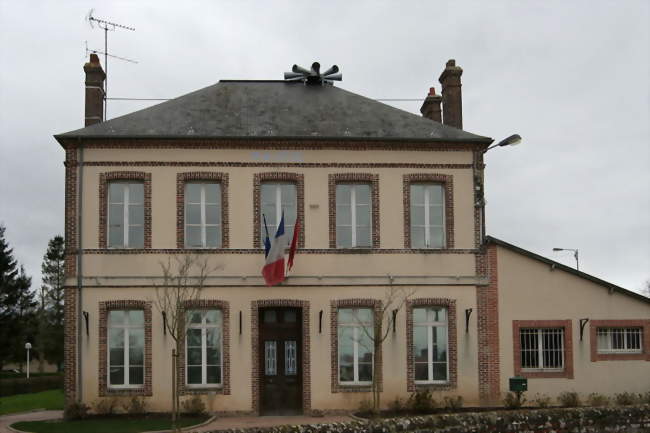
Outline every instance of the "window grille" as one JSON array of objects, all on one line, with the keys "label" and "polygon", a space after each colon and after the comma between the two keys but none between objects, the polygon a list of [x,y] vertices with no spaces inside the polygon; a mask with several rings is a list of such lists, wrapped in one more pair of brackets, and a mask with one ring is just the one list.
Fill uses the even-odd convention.
[{"label": "window grille", "polygon": [[520,330],[521,369],[549,370],[560,370],[564,368],[564,328],[544,328],[540,329],[524,328]]},{"label": "window grille", "polygon": [[603,353],[642,353],[642,343],[643,337],[641,328],[597,328],[597,344],[598,352]]}]

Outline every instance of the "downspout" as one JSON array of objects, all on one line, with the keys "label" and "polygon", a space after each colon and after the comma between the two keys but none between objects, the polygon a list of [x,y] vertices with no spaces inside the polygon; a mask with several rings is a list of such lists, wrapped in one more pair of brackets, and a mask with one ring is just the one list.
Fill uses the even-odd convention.
[{"label": "downspout", "polygon": [[82,267],[83,263],[82,257],[83,245],[82,239],[83,233],[82,220],[83,204],[83,146],[81,141],[78,137],[78,147],[79,151],[78,164],[78,201],[77,206],[78,224],[77,222],[78,231],[77,244],[78,242],[77,255],[77,346],[77,399],[81,403],[83,390],[82,379],[82,345],[83,341],[82,322],[82,299],[83,271]]}]

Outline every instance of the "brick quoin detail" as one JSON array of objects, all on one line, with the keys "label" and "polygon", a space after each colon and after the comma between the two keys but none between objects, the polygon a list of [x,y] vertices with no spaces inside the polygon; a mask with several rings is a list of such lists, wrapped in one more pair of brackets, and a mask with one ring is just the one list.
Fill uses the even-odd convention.
[{"label": "brick quoin detail", "polygon": [[76,319],[77,297],[77,288],[73,286],[68,286],[64,288],[64,394],[66,407],[77,399],[77,323]]},{"label": "brick quoin detail", "polygon": [[414,183],[437,183],[443,186],[445,205],[445,221],[446,243],[444,248],[449,249],[454,249],[454,210],[453,187],[453,176],[430,173],[418,173],[414,174],[407,174],[403,175],[403,197],[404,219],[404,248],[411,248],[410,227],[411,222],[410,213],[410,186]]},{"label": "brick quoin detail", "polygon": [[185,242],[184,238],[185,232],[185,224],[184,220],[185,214],[185,183],[193,181],[204,182],[219,183],[221,188],[221,215],[222,249],[227,249],[229,246],[229,217],[228,206],[229,202],[228,195],[228,190],[229,182],[227,173],[207,172],[186,172],[177,174],[177,192],[176,196],[177,210],[177,248],[181,249],[185,249]]},{"label": "brick quoin detail", "polygon": [[[603,361],[645,360],[650,362],[650,319],[630,319],[626,320],[590,320],[590,353],[592,362]],[[642,336],[642,353],[599,353],[597,345],[597,328],[641,328]]]},{"label": "brick quoin detail", "polygon": [[[572,323],[570,319],[565,320],[513,320],[513,334],[514,372],[516,376],[522,376],[528,378],[562,378],[573,379],[574,375],[573,366],[573,356]],[[563,328],[564,332],[564,370],[559,372],[545,371],[526,371],[521,368],[521,347],[520,328]]]},{"label": "brick quoin detail", "polygon": [[309,414],[311,410],[311,384],[310,339],[310,306],[309,301],[282,299],[272,299],[268,300],[259,300],[251,302],[251,343],[252,363],[251,380],[252,410],[254,414],[259,414],[260,408],[260,377],[259,364],[260,360],[259,347],[259,309],[269,307],[293,307],[302,309],[302,379],[303,383],[302,398],[302,408],[304,414]]},{"label": "brick quoin detail", "polygon": [[[230,395],[231,390],[230,385],[230,314],[229,303],[225,301],[200,299],[202,300],[188,301],[184,303],[184,311],[193,310],[221,310],[222,314],[222,384],[218,387],[210,387],[200,388],[187,386],[185,377],[186,369],[185,370],[186,361],[185,338],[179,338],[179,353],[177,367],[177,385],[181,395],[202,394],[212,393]],[[186,329],[184,322],[185,314],[181,314],[181,329]]]},{"label": "brick quoin detail", "polygon": [[[114,300],[110,301],[99,302],[99,382],[99,396],[152,396],[152,316],[151,307],[152,303],[150,301],[128,300]],[[144,385],[138,388],[120,389],[113,389],[108,387],[107,366],[108,340],[108,313],[113,310],[144,310],[144,327],[145,337],[144,348],[145,352],[144,367]]]},{"label": "brick quoin detail", "polygon": [[76,253],[80,247],[77,243],[77,174],[78,167],[77,158],[77,149],[73,146],[66,146],[66,159],[64,163],[65,169],[65,215],[64,219],[65,223],[65,258],[64,262],[65,268],[65,278],[76,277]]},{"label": "brick quoin detail", "polygon": [[151,249],[152,216],[151,207],[151,174],[146,172],[124,171],[116,171],[113,172],[100,173],[99,190],[99,248],[103,249],[107,248],[108,185],[112,181],[142,181],[144,186],[144,249]]},{"label": "brick quoin detail", "polygon": [[[339,383],[338,362],[338,308],[372,308],[374,313],[373,321],[381,312],[382,302],[378,300],[366,298],[358,298],[354,299],[346,299],[334,300],[330,302],[330,337],[331,345],[330,349],[331,357],[331,393],[348,392],[372,392],[372,385],[343,385]],[[383,391],[383,377],[382,373],[383,367],[382,350],[374,355],[377,359],[377,371],[373,371],[377,376],[379,390]]]},{"label": "brick quoin detail", "polygon": [[486,245],[482,253],[476,254],[476,276],[488,277],[490,283],[486,286],[477,286],[477,321],[478,343],[479,393],[480,401],[486,403],[494,403],[500,401],[500,369],[499,336],[498,287],[497,247],[493,245]]},{"label": "brick quoin detail", "polygon": [[380,229],[379,206],[379,177],[377,174],[363,173],[337,173],[335,174],[330,174],[328,180],[329,223],[329,244],[330,248],[337,248],[336,241],[336,186],[340,183],[359,183],[369,184],[371,188],[371,221],[372,227],[371,234],[372,248],[380,248]]},{"label": "brick quoin detail", "polygon": [[[296,185],[297,211],[297,218],[300,222],[301,227],[298,242],[298,248],[304,248],[306,227],[304,217],[304,174],[281,172],[268,172],[266,173],[257,173],[254,175],[253,194],[253,207],[254,211],[253,220],[253,248],[261,248],[261,223],[262,219],[261,210],[261,183],[266,182],[288,182]],[[274,237],[275,233],[270,233],[274,229],[269,228],[269,235]]]},{"label": "brick quoin detail", "polygon": [[[457,385],[457,327],[456,300],[445,298],[415,298],[407,301],[406,308],[406,330],[407,352],[407,392],[413,392],[421,389],[442,390],[447,390],[456,389]],[[413,309],[416,307],[443,307],[447,308],[448,324],[448,367],[449,375],[447,383],[424,384],[416,384],[414,378],[413,329]]]}]

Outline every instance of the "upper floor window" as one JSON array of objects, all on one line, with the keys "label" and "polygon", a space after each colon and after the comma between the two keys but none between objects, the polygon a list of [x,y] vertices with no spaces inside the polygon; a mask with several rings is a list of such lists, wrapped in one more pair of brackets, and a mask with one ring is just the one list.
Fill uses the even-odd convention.
[{"label": "upper floor window", "polygon": [[265,220],[268,231],[269,237],[273,237],[282,217],[284,211],[284,229],[288,236],[288,240],[292,238],[297,215],[297,193],[295,184],[286,182],[265,182],[261,184],[261,204],[260,225],[261,243],[263,246],[266,235]]},{"label": "upper floor window", "polygon": [[144,248],[144,184],[141,182],[121,182],[118,181],[109,183],[108,205],[108,248]]},{"label": "upper floor window", "polygon": [[186,357],[186,382],[188,386],[206,387],[213,386],[218,386],[222,384],[222,348],[223,316],[221,310],[194,310],[187,312]]},{"label": "upper floor window", "polygon": [[185,248],[220,248],[222,245],[222,236],[221,185],[218,183],[193,183],[185,183]]},{"label": "upper floor window", "polygon": [[372,247],[371,231],[372,233],[371,218],[371,186],[368,184],[346,184],[340,183],[336,185],[336,246],[339,248]]},{"label": "upper floor window", "polygon": [[443,185],[431,183],[414,183],[410,185],[410,240],[412,248],[444,248],[446,244],[445,233],[445,209]]},{"label": "upper floor window", "polygon": [[524,369],[548,371],[556,371],[564,369],[564,336],[565,328],[521,328],[519,331],[521,368]]},{"label": "upper floor window", "polygon": [[413,311],[413,345],[414,377],[415,383],[434,383],[447,382],[449,377],[448,370],[448,338],[447,309],[443,307],[415,307]]},{"label": "upper floor window", "polygon": [[339,308],[337,320],[338,328],[338,361],[339,383],[347,385],[367,385],[372,382],[373,372],[373,355],[374,351],[373,334],[373,310],[369,308]]},{"label": "upper floor window", "polygon": [[145,349],[144,310],[114,310],[109,312],[108,319],[108,367],[109,371],[108,382],[109,387],[119,388],[140,387],[144,385],[144,353]]},{"label": "upper floor window", "polygon": [[632,328],[597,328],[597,349],[599,353],[642,353],[643,330],[639,327]]}]

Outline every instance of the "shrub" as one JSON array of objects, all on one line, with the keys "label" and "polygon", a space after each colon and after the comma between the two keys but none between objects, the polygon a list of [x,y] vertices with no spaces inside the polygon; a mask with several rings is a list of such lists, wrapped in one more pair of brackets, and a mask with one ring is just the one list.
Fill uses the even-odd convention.
[{"label": "shrub", "polygon": [[400,413],[404,411],[405,407],[405,403],[403,399],[399,397],[396,397],[393,401],[389,402],[388,407],[389,411],[396,413]]},{"label": "shrub", "polygon": [[511,409],[517,409],[521,408],[526,401],[526,398],[521,393],[519,394],[512,392],[508,392],[505,396],[503,400],[503,404],[506,408]]},{"label": "shrub", "polygon": [[616,405],[623,406],[632,405],[636,404],[640,399],[636,394],[627,392],[615,394],[614,399]]},{"label": "shrub", "polygon": [[114,414],[117,407],[117,400],[114,398],[101,398],[93,401],[92,408],[94,413],[100,415],[109,415]]},{"label": "shrub", "polygon": [[608,406],[610,403],[610,398],[605,395],[598,393],[590,393],[587,398],[587,402],[589,406]]},{"label": "shrub", "polygon": [[430,413],[437,407],[437,403],[434,399],[430,390],[426,389],[417,391],[411,394],[407,402],[408,408],[417,413]]},{"label": "shrub", "polygon": [[59,374],[60,375],[37,376],[29,378],[31,379],[21,378],[2,379],[0,389],[0,396],[9,396],[19,394],[32,393],[63,388],[63,376]]},{"label": "shrub", "polygon": [[642,394],[639,394],[640,399],[640,403],[645,404],[650,404],[650,391],[649,391]]},{"label": "shrub", "polygon": [[375,411],[374,412],[374,407],[372,402],[368,399],[364,399],[359,403],[358,412],[359,414],[366,415],[373,415]]},{"label": "shrub", "polygon": [[206,409],[205,405],[202,400],[199,396],[195,396],[190,399],[183,401],[182,406],[183,413],[194,415],[202,415],[206,413]]},{"label": "shrub", "polygon": [[570,391],[566,391],[558,394],[558,401],[562,407],[577,407],[581,405],[580,397],[578,393],[573,391],[569,392]]},{"label": "shrub", "polygon": [[136,397],[132,397],[131,399],[126,401],[122,406],[123,410],[127,413],[131,415],[140,415],[146,413],[146,401],[142,398]]},{"label": "shrub", "polygon": [[445,396],[444,399],[444,407],[450,410],[455,411],[463,407],[463,397],[459,395],[457,396]]},{"label": "shrub", "polygon": [[540,408],[546,408],[550,406],[551,404],[551,398],[548,396],[544,394],[537,393],[533,399],[534,400],[532,400],[535,405],[536,406]]},{"label": "shrub", "polygon": [[72,402],[65,407],[64,414],[64,420],[75,420],[87,418],[89,413],[90,408],[85,404],[77,402]]}]

